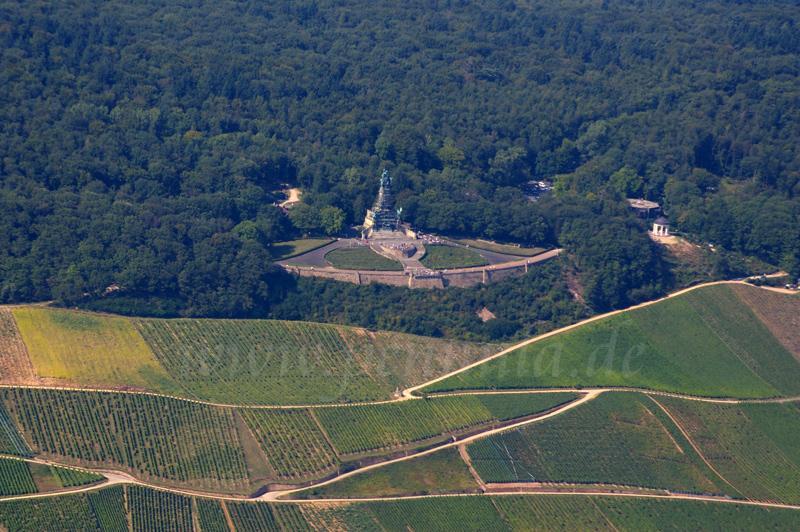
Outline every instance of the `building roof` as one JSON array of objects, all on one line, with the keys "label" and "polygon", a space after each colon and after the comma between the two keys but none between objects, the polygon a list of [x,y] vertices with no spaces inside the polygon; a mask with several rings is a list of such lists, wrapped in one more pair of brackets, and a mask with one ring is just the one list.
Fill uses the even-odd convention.
[{"label": "building roof", "polygon": [[660,225],[669,225],[669,220],[666,218],[662,216],[660,216],[654,220],[654,223]]},{"label": "building roof", "polygon": [[658,203],[643,199],[627,198],[627,201],[632,208],[637,209],[657,209],[661,207]]}]

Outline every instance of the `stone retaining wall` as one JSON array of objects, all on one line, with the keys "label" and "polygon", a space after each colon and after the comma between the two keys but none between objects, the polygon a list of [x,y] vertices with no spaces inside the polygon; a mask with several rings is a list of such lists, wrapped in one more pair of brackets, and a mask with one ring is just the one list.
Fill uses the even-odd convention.
[{"label": "stone retaining wall", "polygon": [[413,288],[443,288],[448,286],[467,287],[499,281],[507,278],[525,274],[532,265],[555,257],[561,252],[557,249],[532,257],[506,263],[468,268],[454,269],[437,271],[434,275],[429,274],[417,276],[409,271],[389,271],[345,270],[328,267],[324,268],[290,265],[286,264],[282,265],[285,270],[302,277],[315,277],[347,282],[362,285],[376,283]]}]

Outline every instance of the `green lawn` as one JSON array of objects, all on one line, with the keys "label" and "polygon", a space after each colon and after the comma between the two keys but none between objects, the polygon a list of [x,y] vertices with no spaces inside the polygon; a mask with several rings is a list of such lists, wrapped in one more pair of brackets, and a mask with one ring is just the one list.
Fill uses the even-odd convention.
[{"label": "green lawn", "polygon": [[281,260],[290,258],[319,248],[333,241],[329,238],[308,238],[274,243],[269,246],[269,252],[273,260]]},{"label": "green lawn", "polygon": [[707,467],[663,411],[647,395],[632,393],[606,393],[592,401],[543,422],[476,441],[467,448],[473,464],[481,478],[487,482],[535,482],[608,483],[700,493],[735,494]]},{"label": "green lawn", "polygon": [[393,271],[401,271],[403,268],[399,262],[389,259],[376,253],[367,247],[357,247],[353,248],[341,248],[333,250],[325,255],[326,261],[336,268],[358,270]]},{"label": "green lawn", "polygon": [[392,464],[365,472],[301,494],[301,498],[363,498],[381,496],[436,494],[455,492],[475,492],[479,488],[456,449],[451,448],[418,458]]},{"label": "green lawn", "polygon": [[488,264],[488,261],[473,250],[459,247],[443,245],[426,245],[426,255],[421,259],[422,264],[428,268],[433,269],[449,269],[480,266]]},{"label": "green lawn", "polygon": [[453,239],[455,242],[475,248],[499,253],[524,257],[531,257],[547,251],[547,248],[535,247],[525,247],[509,244],[505,244],[477,239]]},{"label": "green lawn", "polygon": [[637,387],[707,396],[750,397],[767,397],[800,394],[800,363],[783,347],[729,286],[719,285],[704,288],[649,306],[591,323],[516,350],[507,355],[432,385],[425,391],[438,391],[460,389],[597,386],[616,386]]}]

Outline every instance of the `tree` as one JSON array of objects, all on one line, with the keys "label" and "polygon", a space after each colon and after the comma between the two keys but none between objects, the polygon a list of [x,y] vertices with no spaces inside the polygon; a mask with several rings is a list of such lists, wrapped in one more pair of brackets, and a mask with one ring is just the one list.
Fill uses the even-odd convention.
[{"label": "tree", "polygon": [[341,232],[344,226],[345,218],[345,214],[343,210],[333,206],[325,206],[320,211],[320,223],[323,230],[327,235],[333,235]]}]

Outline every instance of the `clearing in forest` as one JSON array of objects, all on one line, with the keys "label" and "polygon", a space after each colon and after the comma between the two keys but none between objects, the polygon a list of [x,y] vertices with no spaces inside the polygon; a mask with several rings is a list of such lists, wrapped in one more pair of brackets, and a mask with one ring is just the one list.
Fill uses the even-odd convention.
[{"label": "clearing in forest", "polygon": [[19,307],[11,310],[38,377],[62,380],[66,384],[90,386],[129,387],[174,392],[178,389],[128,319],[66,310],[36,307]]},{"label": "clearing in forest", "polygon": [[705,396],[747,397],[768,397],[800,394],[800,364],[737,296],[730,285],[717,285],[698,289],[648,306],[595,321],[520,348],[506,355],[431,385],[425,391],[440,391],[462,389],[614,386],[635,387]]}]

